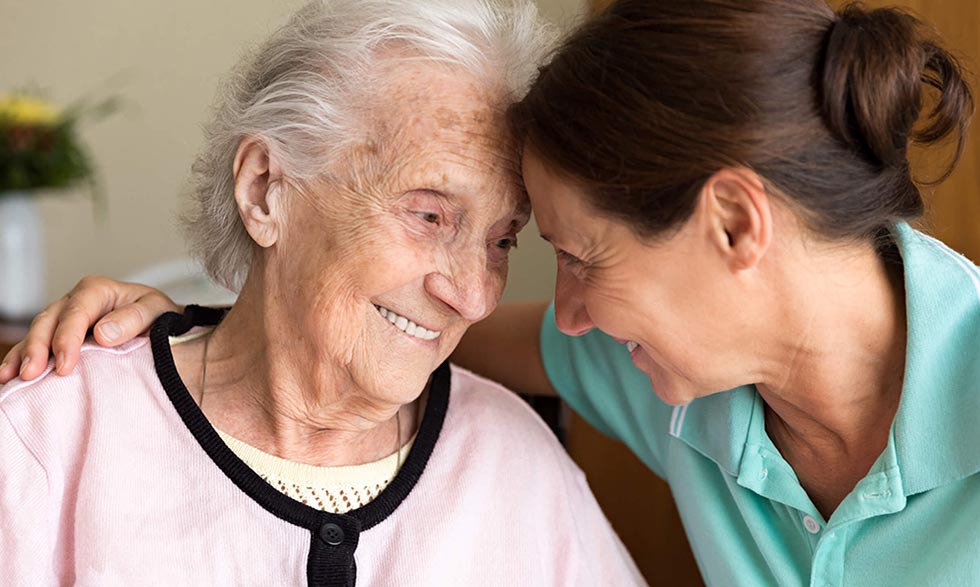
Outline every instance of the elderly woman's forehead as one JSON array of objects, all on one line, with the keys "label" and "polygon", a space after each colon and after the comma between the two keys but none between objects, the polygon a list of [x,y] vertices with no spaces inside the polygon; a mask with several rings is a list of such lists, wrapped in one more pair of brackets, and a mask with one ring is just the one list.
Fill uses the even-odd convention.
[{"label": "elderly woman's forehead", "polygon": [[520,158],[516,144],[502,120],[486,109],[481,111],[464,107],[454,108],[450,105],[440,105],[430,108],[420,105],[417,109],[407,112],[403,110],[401,115],[391,121],[384,146],[401,165],[417,168],[443,168],[447,165],[482,174],[489,174],[508,181],[519,180]]},{"label": "elderly woman's forehead", "polygon": [[486,79],[441,64],[411,62],[382,76],[381,87],[372,117],[389,129],[403,133],[417,131],[430,133],[459,131],[469,134],[475,133],[499,140],[509,140],[504,114],[506,106],[505,94]]},{"label": "elderly woman's forehead", "polygon": [[344,162],[337,170],[341,176],[353,176],[362,185],[386,186],[395,192],[405,189],[428,188],[463,194],[471,192],[505,197],[491,199],[498,204],[517,198],[515,192],[523,193],[519,153],[505,120],[502,93],[483,80],[443,66],[412,63],[379,79],[377,89],[363,109],[366,135],[351,145]]}]

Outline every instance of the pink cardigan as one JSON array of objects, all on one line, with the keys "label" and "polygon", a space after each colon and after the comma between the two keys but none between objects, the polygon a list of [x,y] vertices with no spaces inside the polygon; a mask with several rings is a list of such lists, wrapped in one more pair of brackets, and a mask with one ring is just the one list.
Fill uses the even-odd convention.
[{"label": "pink cardigan", "polygon": [[264,483],[219,440],[176,375],[167,337],[221,318],[167,314],[150,334],[114,350],[86,344],[77,370],[63,379],[48,372],[33,382],[14,381],[0,389],[0,582],[4,585],[389,585],[393,586],[636,585],[644,581],[597,505],[582,474],[536,415],[513,393],[461,369],[444,365],[436,372],[419,435],[400,473],[375,501],[344,516],[320,512],[288,498]]}]

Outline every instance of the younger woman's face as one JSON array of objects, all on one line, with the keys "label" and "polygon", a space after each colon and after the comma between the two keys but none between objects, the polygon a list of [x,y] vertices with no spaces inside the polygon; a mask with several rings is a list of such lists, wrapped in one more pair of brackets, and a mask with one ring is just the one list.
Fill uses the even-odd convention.
[{"label": "younger woman's face", "polygon": [[745,315],[741,315],[737,284],[732,283],[731,271],[695,222],[689,222],[677,232],[656,241],[639,237],[625,224],[597,211],[574,182],[550,170],[532,151],[524,151],[523,176],[541,234],[556,250],[558,269],[555,298],[556,318],[559,329],[566,334],[579,337],[596,327],[623,344],[636,366],[648,376],[656,393],[668,404],[684,404],[695,398],[741,385],[738,365],[731,350]]}]

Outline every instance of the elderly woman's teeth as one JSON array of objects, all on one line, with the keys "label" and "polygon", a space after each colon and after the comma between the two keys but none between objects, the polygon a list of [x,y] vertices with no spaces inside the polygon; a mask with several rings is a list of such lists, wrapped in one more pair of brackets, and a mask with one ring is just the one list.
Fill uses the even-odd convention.
[{"label": "elderly woman's teeth", "polygon": [[626,346],[628,350],[628,352],[632,353],[639,345],[636,342],[632,341],[627,341]]},{"label": "elderly woman's teeth", "polygon": [[432,331],[418,325],[404,317],[397,314],[385,308],[375,305],[381,316],[386,319],[397,328],[409,335],[424,340],[432,340],[438,337],[442,333],[437,331]]}]

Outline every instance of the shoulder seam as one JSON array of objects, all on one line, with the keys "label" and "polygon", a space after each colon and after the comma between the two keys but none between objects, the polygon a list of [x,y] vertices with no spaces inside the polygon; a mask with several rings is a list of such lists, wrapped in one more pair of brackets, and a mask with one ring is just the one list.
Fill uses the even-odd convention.
[{"label": "shoulder seam", "polygon": [[80,350],[80,353],[102,353],[123,355],[128,354],[150,343],[149,337],[144,335],[133,339],[130,341],[119,346],[111,347],[102,346],[96,343],[84,344]]},{"label": "shoulder seam", "polygon": [[24,437],[13,423],[1,404],[0,407],[0,414],[4,418],[5,423],[16,437],[38,466],[44,473],[46,486],[50,489],[50,475],[48,470],[45,466],[34,448],[26,441]]},{"label": "shoulder seam", "polygon": [[[119,347],[105,347],[97,345],[84,345],[80,350],[80,357],[87,354],[98,353],[121,355],[127,355],[149,344],[149,337],[140,337]],[[40,375],[29,381],[19,380],[10,381],[6,386],[0,386],[0,406],[7,399],[19,391],[45,381],[52,373],[55,368],[50,358],[47,365]]]}]

